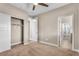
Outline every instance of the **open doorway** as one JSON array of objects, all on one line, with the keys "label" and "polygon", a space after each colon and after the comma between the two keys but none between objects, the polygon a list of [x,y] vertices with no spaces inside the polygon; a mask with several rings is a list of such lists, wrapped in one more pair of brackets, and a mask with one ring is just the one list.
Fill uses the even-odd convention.
[{"label": "open doorway", "polygon": [[23,36],[24,30],[23,32],[24,29],[23,24],[24,26],[24,21],[21,19],[13,17],[11,17],[11,45],[14,46],[18,44],[23,44],[24,43],[24,39],[23,37],[24,35]]},{"label": "open doorway", "polygon": [[73,45],[73,36],[74,38],[73,34],[74,36],[73,29],[73,15],[68,15],[70,16],[62,16],[58,18],[58,34],[59,38],[58,36],[59,41],[57,42],[59,42],[59,46],[63,48],[72,49]]},{"label": "open doorway", "polygon": [[29,29],[28,27],[29,31],[29,42],[37,42],[38,40],[38,19],[36,18],[32,18],[30,17],[28,21],[29,25]]}]

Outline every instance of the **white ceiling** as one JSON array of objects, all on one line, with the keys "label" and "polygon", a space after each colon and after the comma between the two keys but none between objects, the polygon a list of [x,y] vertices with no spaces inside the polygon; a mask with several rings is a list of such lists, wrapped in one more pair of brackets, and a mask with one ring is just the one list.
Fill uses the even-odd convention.
[{"label": "white ceiling", "polygon": [[60,7],[66,5],[70,3],[47,3],[49,7],[45,7],[40,5],[37,5],[34,11],[32,10],[33,4],[31,3],[12,3],[10,4],[28,13],[28,15],[32,16],[36,16],[36,15],[50,11]]}]

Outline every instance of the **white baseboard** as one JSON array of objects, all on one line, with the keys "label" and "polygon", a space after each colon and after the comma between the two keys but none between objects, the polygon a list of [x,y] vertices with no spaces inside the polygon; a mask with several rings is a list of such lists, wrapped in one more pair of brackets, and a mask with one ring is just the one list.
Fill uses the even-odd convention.
[{"label": "white baseboard", "polygon": [[31,43],[37,42],[38,41],[34,41],[30,40],[30,41],[24,43],[24,45],[27,45]]},{"label": "white baseboard", "polygon": [[78,52],[79,52],[79,50],[77,49],[72,50]]},{"label": "white baseboard", "polygon": [[0,53],[7,51],[11,49],[11,48],[11,47],[4,50],[0,51]]},{"label": "white baseboard", "polygon": [[41,43],[46,44],[52,46],[58,47],[58,45],[46,42],[42,41],[38,41]]},{"label": "white baseboard", "polygon": [[11,44],[12,46],[15,45],[22,43],[20,42],[16,43],[13,43]]},{"label": "white baseboard", "polygon": [[[39,42],[45,44],[52,46],[54,46],[60,48],[58,45],[46,42],[42,41]],[[79,50],[75,49],[73,50],[71,51],[74,51],[79,52]]]},{"label": "white baseboard", "polygon": [[30,44],[31,43],[27,42],[25,43],[23,44],[26,45]]}]

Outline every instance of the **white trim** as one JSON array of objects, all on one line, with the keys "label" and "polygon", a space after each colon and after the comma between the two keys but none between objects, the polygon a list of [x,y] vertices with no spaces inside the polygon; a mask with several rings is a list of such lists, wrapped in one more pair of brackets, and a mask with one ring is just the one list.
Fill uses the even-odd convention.
[{"label": "white trim", "polygon": [[[74,14],[68,14],[72,16],[72,32],[73,30],[72,35],[72,46],[71,50],[74,50],[74,26],[73,28],[74,24]],[[57,39],[59,47],[61,45],[61,41],[59,36],[59,32],[58,33],[58,37],[57,38],[59,39]],[[62,16],[58,17],[58,22],[60,19],[60,17]],[[58,31],[59,31],[59,27],[58,26]],[[59,21],[58,23],[59,26]],[[65,14],[64,16],[66,16]]]},{"label": "white trim", "polygon": [[46,44],[52,46],[58,47],[58,45],[46,42],[42,41],[38,41],[41,43]]},{"label": "white trim", "polygon": [[58,32],[57,30],[58,35],[57,36],[57,42],[60,47],[60,32],[59,34],[60,28],[59,30],[60,24],[60,18],[58,16],[58,23],[57,28]]},{"label": "white trim", "polygon": [[[42,41],[39,41],[39,42],[47,45],[54,46],[60,48],[62,48],[58,46],[58,45],[46,42]],[[71,51],[74,51],[79,52],[79,50],[78,49],[74,49]]]},{"label": "white trim", "polygon": [[79,50],[77,49],[72,50],[78,52],[79,52]]},{"label": "white trim", "polygon": [[7,51],[11,49],[11,47],[5,50],[1,51],[0,52],[1,53]]},{"label": "white trim", "polygon": [[12,46],[15,45],[22,43],[20,42],[16,43],[13,43],[11,44]]},{"label": "white trim", "polygon": [[72,50],[74,50],[74,38],[75,40],[74,35],[74,16],[76,15],[72,14],[72,32],[73,30],[72,35]]},{"label": "white trim", "polygon": [[29,43],[26,42],[26,43],[23,44],[26,45],[31,44]]},{"label": "white trim", "polygon": [[37,42],[38,41],[34,41],[30,40],[30,41],[24,43],[24,45],[27,45],[31,43]]}]

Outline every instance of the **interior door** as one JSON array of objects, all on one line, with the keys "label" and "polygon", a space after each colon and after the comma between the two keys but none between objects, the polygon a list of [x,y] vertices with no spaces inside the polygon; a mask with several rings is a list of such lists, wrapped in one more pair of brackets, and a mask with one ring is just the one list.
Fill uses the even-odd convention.
[{"label": "interior door", "polygon": [[38,20],[36,19],[30,19],[30,40],[34,41],[38,41]]},{"label": "interior door", "polygon": [[22,43],[22,25],[21,20],[20,20],[13,18],[12,17],[11,23],[12,21],[11,28],[11,44],[14,45]]}]

